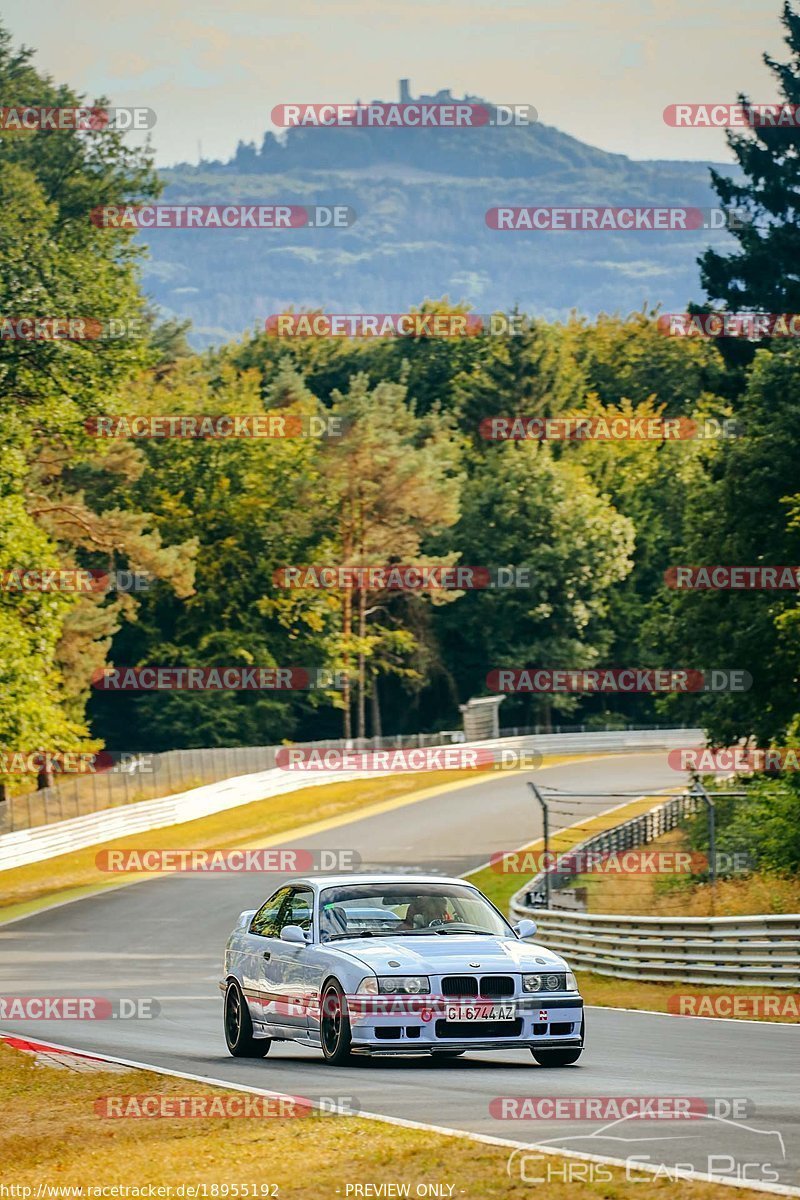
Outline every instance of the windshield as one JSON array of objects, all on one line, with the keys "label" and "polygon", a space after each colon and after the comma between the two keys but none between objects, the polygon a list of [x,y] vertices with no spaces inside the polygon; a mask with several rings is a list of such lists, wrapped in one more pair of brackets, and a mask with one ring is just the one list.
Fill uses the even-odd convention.
[{"label": "windshield", "polygon": [[412,936],[478,933],[495,936],[513,936],[509,926],[478,892],[465,885],[425,883],[398,883],[388,879],[384,882],[343,886],[327,889],[320,895],[320,941],[327,941],[339,937]]}]

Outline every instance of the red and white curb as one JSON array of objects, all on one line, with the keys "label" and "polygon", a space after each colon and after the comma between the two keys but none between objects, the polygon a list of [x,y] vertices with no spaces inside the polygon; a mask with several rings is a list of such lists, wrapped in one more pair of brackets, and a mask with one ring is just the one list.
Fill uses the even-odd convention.
[{"label": "red and white curb", "polygon": [[79,1073],[88,1073],[99,1072],[124,1074],[129,1068],[108,1060],[78,1051],[61,1047],[31,1039],[10,1035],[0,1035],[0,1042],[8,1047],[33,1056],[36,1065],[70,1070]]}]

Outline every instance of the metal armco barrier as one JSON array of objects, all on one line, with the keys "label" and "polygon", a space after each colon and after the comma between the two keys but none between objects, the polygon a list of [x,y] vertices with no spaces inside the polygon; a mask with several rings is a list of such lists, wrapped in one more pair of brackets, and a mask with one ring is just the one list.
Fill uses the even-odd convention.
[{"label": "metal armco barrier", "polygon": [[618,916],[532,909],[513,899],[510,908],[512,918],[535,918],[538,927],[535,939],[566,958],[572,968],[626,979],[712,985],[800,988],[800,915],[767,915],[711,918]]},{"label": "metal armco barrier", "polygon": [[[125,764],[116,769],[83,774],[61,775],[53,786],[12,796],[0,804],[0,835],[65,820],[118,806],[163,798],[168,794],[181,793],[230,778],[259,773],[275,768],[278,745],[173,750],[152,754],[125,755]],[[359,749],[427,747],[449,741],[444,735],[418,734],[379,739],[351,739],[350,748]],[[344,749],[347,745],[343,739],[302,743],[318,749]]]},{"label": "metal armco barrier", "polygon": [[317,772],[303,776],[274,768],[264,772],[236,777],[161,799],[142,802],[105,810],[31,829],[21,830],[0,836],[0,871],[42,860],[117,838],[186,822],[266,798],[312,786],[361,777],[356,772]]},{"label": "metal armco barrier", "polygon": [[[274,769],[245,774],[162,798],[132,803],[29,829],[23,829],[0,836],[0,871],[38,861],[117,838],[189,821],[238,806],[311,786],[377,776],[379,772],[321,770],[311,772]],[[532,753],[606,753],[669,748],[703,743],[704,735],[700,729],[651,730],[511,737],[469,744],[477,748],[491,747],[498,757],[510,750]]]},{"label": "metal armco barrier", "polygon": [[[52,786],[12,795],[0,803],[0,835],[74,818],[113,807],[157,799],[231,778],[267,771],[275,767],[278,745],[173,750],[154,754],[133,753],[122,756],[113,770],[59,775]],[[297,745],[318,749],[363,750],[424,748],[465,742],[463,731],[452,730],[442,732],[391,735],[377,738],[318,740]],[[511,739],[545,732],[539,726],[523,729],[500,729],[499,735],[506,745],[517,745]],[[587,731],[586,726],[557,726],[546,735],[583,734],[588,738],[603,735],[603,730]],[[661,732],[661,727],[655,725],[646,732]],[[488,731],[483,739],[494,736]]]},{"label": "metal armco barrier", "polygon": [[694,814],[704,806],[700,795],[692,792],[682,792],[649,810],[608,829],[597,833],[559,854],[552,869],[546,873],[540,871],[517,895],[523,905],[546,905],[548,892],[545,885],[548,881],[551,907],[577,907],[573,898],[551,895],[566,888],[582,872],[573,864],[593,854],[602,855],[617,854],[651,842],[677,827],[684,816]]},{"label": "metal armco barrier", "polygon": [[[575,907],[536,908],[534,901],[544,898],[543,873],[539,873],[513,896],[509,907],[512,919],[533,918],[538,927],[535,939],[566,958],[572,968],[623,978],[649,981],[714,985],[800,988],[800,915],[763,915],[732,917],[657,917],[614,915],[577,911]],[[703,808],[701,796],[687,791],[641,814],[580,842],[562,854],[566,861],[585,852],[614,854],[648,843],[677,826],[682,817]],[[558,871],[558,859],[551,880],[551,904],[560,899],[557,892],[575,877],[574,867]]]}]

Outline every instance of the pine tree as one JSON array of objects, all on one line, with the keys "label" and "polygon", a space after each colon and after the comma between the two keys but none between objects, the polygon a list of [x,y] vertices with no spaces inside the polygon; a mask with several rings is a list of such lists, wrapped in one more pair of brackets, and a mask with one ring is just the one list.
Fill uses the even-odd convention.
[{"label": "pine tree", "polygon": [[[727,255],[708,249],[699,259],[702,283],[710,299],[723,302],[729,310],[751,310],[775,313],[800,312],[800,126],[789,123],[773,127],[759,124],[756,117],[749,116],[754,126],[743,133],[729,132],[726,137],[745,178],[738,181],[712,170],[712,183],[726,211],[739,213],[744,218],[731,229],[739,245],[739,250]],[[777,78],[782,103],[793,112],[800,112],[800,16],[786,0],[781,17],[792,58],[783,64],[764,53],[763,60]],[[738,96],[747,115],[756,111],[747,96]]]}]

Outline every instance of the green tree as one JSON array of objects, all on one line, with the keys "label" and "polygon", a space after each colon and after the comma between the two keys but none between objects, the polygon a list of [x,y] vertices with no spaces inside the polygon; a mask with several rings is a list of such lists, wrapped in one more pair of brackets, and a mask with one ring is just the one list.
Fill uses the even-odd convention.
[{"label": "green tree", "polygon": [[[319,441],[308,437],[236,438],[176,438],[152,440],[140,447],[147,467],[132,484],[119,484],[119,498],[152,512],[166,540],[196,550],[195,591],[185,600],[163,585],[145,594],[135,620],[125,623],[113,642],[112,659],[118,665],[327,667],[327,644],[336,629],[337,609],[330,595],[282,589],[274,574],[288,564],[313,560],[329,523],[325,483],[321,474]],[[92,705],[95,726],[108,739],[119,739],[121,729],[128,728],[136,749],[272,743],[293,735],[299,722],[333,699],[333,693],[243,692],[103,694]],[[262,399],[258,372],[240,372],[195,356],[178,362],[166,374],[142,376],[127,392],[130,411],[145,414],[242,415],[278,411],[285,416],[320,416],[322,407],[292,370],[281,369]]]},{"label": "green tree", "polygon": [[[668,565],[792,565],[800,561],[800,523],[797,519],[800,479],[795,433],[800,415],[800,350],[794,347],[779,353],[759,350],[750,369],[747,388],[736,410],[746,436],[707,448],[704,470],[692,486],[691,503],[686,507],[683,537]],[[665,591],[659,613],[652,617],[653,634],[658,616],[660,644],[675,662],[706,669],[727,668],[748,670],[753,678],[752,688],[744,693],[721,693],[673,699],[671,707],[678,714],[705,725],[716,743],[729,744],[741,737],[754,737],[761,746],[784,737],[798,710],[797,680],[800,669],[800,647],[797,593],[792,591]]]},{"label": "green tree", "polygon": [[[458,694],[465,698],[485,691],[487,672],[496,667],[586,668],[599,662],[610,645],[611,633],[607,619],[610,591],[630,571],[635,532],[631,521],[613,508],[578,464],[555,461],[549,447],[534,442],[508,443],[489,449],[472,471],[462,499],[462,515],[450,541],[465,564],[529,568],[531,586],[470,592],[438,617],[445,657],[456,679]],[[576,702],[573,697],[555,696],[552,704],[562,712],[573,711]],[[504,705],[511,712],[531,709],[525,699]],[[545,718],[549,712],[549,701],[538,704]]]},{"label": "green tree", "polygon": [[[457,520],[460,477],[458,472],[459,444],[448,421],[434,411],[416,417],[406,402],[406,391],[402,385],[382,382],[371,390],[365,374],[352,379],[347,394],[335,393],[333,411],[342,421],[346,436],[329,444],[325,465],[335,508],[335,549],[341,564],[359,566],[416,563],[424,540],[451,526]],[[342,665],[345,671],[344,712],[344,737],[351,737],[349,673],[353,656],[356,662],[357,737],[366,736],[367,663],[387,663],[385,651],[413,648],[407,632],[404,641],[384,623],[369,632],[369,615],[399,609],[384,592],[363,587],[342,590]],[[377,677],[373,671],[369,691],[377,698]]]},{"label": "green tree", "polygon": [[[744,176],[737,180],[712,170],[712,183],[726,211],[740,214],[743,219],[731,230],[739,244],[737,252],[725,255],[709,248],[699,259],[703,286],[711,299],[732,310],[752,310],[773,313],[800,312],[800,280],[795,266],[800,255],[800,212],[797,201],[800,184],[800,129],[792,122],[776,127],[758,125],[744,133],[728,132],[727,140]],[[782,64],[765,53],[762,58],[775,76],[782,99],[793,110],[800,102],[800,16],[786,0],[782,14],[786,43],[791,53],[791,60]],[[752,345],[725,339],[738,361],[749,361],[753,353]],[[754,111],[746,95],[738,98],[747,114]]]},{"label": "green tree", "polygon": [[[108,473],[128,469],[113,452],[104,452],[84,428],[89,418],[113,409],[122,386],[151,361],[147,338],[79,340],[13,338],[6,331],[0,342],[0,420],[3,432],[0,503],[3,518],[0,552],[4,567],[126,566],[149,570],[186,590],[191,586],[186,566],[164,547],[147,514],[104,505]],[[22,318],[81,318],[99,323],[137,320],[144,312],[137,279],[138,256],[128,232],[96,228],[89,216],[96,206],[146,198],[159,189],[148,152],[128,149],[118,131],[6,133],[0,139],[0,288],[7,322]],[[0,740],[14,748],[72,748],[87,737],[84,713],[91,670],[101,662],[123,609],[132,607],[129,599],[27,593],[21,596],[3,590],[0,594]],[[7,103],[22,106],[76,106],[85,99],[34,70],[29,50],[14,52],[8,32],[0,28],[0,89]]]}]

